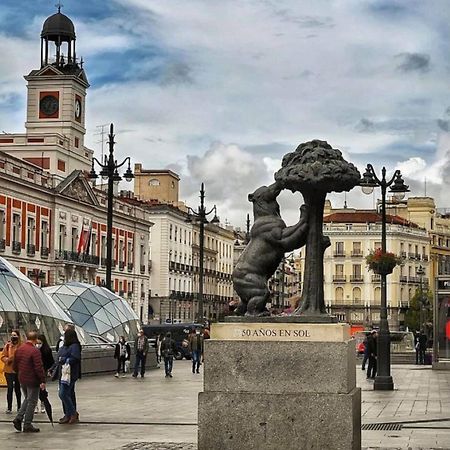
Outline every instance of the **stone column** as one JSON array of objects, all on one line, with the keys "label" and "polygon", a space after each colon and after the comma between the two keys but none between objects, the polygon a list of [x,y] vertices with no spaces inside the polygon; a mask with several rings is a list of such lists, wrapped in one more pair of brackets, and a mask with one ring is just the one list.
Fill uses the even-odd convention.
[{"label": "stone column", "polygon": [[199,394],[198,420],[198,450],[291,450],[310,449],[361,450],[361,394],[356,382],[355,344],[350,338],[350,327],[346,324],[324,324],[296,323],[293,317],[290,323],[271,322],[257,323],[221,323],[212,325],[211,338],[205,342],[204,391]]}]

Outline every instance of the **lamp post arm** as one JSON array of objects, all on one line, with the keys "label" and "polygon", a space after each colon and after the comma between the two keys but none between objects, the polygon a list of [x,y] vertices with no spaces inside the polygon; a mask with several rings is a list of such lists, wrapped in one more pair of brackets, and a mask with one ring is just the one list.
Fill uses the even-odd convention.
[{"label": "lamp post arm", "polygon": [[129,155],[128,157],[125,158],[122,163],[119,164],[118,165],[116,160],[115,167],[117,169],[121,167],[128,161],[131,163],[131,159]]},{"label": "lamp post arm", "polygon": [[209,211],[204,213],[205,215],[206,216],[207,216],[213,212],[214,211],[216,211],[216,205],[214,205],[214,207]]},{"label": "lamp post arm", "polygon": [[93,159],[101,168],[105,168],[105,165],[100,162],[96,157],[93,157]]},{"label": "lamp post arm", "polygon": [[396,177],[401,174],[400,170],[396,170],[393,175],[390,181],[388,182],[386,182],[386,186],[388,187],[392,185]]}]

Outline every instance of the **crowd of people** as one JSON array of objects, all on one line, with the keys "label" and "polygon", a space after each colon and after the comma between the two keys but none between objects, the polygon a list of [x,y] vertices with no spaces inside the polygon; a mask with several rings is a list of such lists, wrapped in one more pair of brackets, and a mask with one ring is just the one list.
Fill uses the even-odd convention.
[{"label": "crowd of people", "polygon": [[[58,394],[64,414],[59,420],[59,424],[72,425],[78,423],[79,419],[75,389],[76,383],[81,377],[81,359],[82,348],[73,324],[66,324],[62,335],[56,346],[56,358],[54,358],[52,350],[45,336],[35,331],[26,332],[26,340],[22,341],[19,330],[13,330],[0,356],[7,385],[7,414],[13,414],[13,400],[16,399],[17,412],[12,422],[15,429],[27,433],[35,433],[40,431],[33,423],[34,414],[45,411],[44,402],[47,397],[46,385],[47,379],[58,382]],[[156,351],[158,363],[164,361],[165,377],[172,378],[174,356],[178,353],[177,345],[170,332],[163,336],[159,336],[156,343]],[[198,374],[203,361],[204,335],[200,328],[191,330],[183,345],[187,346],[192,362],[192,373]],[[146,361],[149,350],[149,340],[141,329],[134,343],[135,362],[132,377],[144,378]],[[117,361],[117,370],[114,377],[125,377],[131,362],[131,346],[122,335],[115,346],[114,357]]]},{"label": "crowd of people", "polygon": [[13,398],[15,393],[17,408],[17,413],[13,421],[14,428],[19,431],[35,433],[41,431],[32,424],[35,413],[45,412],[44,403],[47,394],[46,389],[46,381],[48,377],[54,381],[58,381],[58,394],[61,401],[64,414],[58,423],[71,425],[79,422],[79,415],[76,408],[75,383],[81,376],[81,346],[73,325],[68,323],[64,329],[64,333],[61,340],[57,345],[57,357],[55,362],[52,351],[45,336],[34,331],[27,332],[25,342],[21,340],[19,330],[13,330],[9,340],[4,347],[0,357],[7,384],[7,414],[13,414]]}]

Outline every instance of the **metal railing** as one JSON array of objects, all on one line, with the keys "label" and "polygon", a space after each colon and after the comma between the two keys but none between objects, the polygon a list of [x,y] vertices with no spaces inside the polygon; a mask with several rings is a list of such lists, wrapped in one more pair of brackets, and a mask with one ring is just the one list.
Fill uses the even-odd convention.
[{"label": "metal railing", "polygon": [[22,247],[21,248],[21,243],[17,241],[13,241],[12,244],[12,252],[17,254],[21,253]]}]

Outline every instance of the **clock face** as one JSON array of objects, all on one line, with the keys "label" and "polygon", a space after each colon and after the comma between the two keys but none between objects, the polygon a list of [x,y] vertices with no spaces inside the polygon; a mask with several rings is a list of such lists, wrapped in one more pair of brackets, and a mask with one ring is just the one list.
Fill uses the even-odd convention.
[{"label": "clock face", "polygon": [[44,114],[48,116],[50,116],[54,114],[58,111],[59,107],[59,102],[57,98],[55,96],[51,95],[45,95],[40,101],[40,111]]},{"label": "clock face", "polygon": [[75,102],[75,116],[78,120],[81,116],[81,109],[82,111],[81,105],[81,101],[78,99],[76,99]]}]

